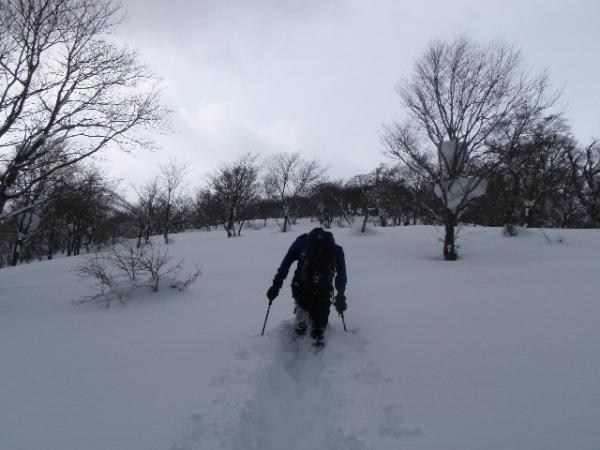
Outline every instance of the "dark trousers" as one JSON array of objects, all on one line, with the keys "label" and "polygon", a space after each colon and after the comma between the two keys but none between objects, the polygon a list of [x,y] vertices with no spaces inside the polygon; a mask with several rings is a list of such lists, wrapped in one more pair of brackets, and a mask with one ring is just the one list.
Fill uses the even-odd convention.
[{"label": "dark trousers", "polygon": [[302,293],[295,291],[297,292],[293,292],[295,301],[298,306],[308,312],[309,318],[311,322],[311,325],[314,330],[324,330],[328,323],[328,319],[330,311],[331,302],[329,296],[318,296]]}]

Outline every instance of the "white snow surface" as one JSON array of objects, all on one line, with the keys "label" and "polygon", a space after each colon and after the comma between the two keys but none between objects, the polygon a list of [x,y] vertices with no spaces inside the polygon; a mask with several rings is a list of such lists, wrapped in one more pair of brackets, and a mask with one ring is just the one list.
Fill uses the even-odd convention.
[{"label": "white snow surface", "polygon": [[307,222],[284,235],[273,225],[261,230],[247,230],[243,237],[226,239],[223,232],[192,232],[175,235],[170,250],[175,257],[200,263],[203,274],[185,293],[167,289],[103,309],[97,304],[74,305],[70,302],[90,292],[71,271],[81,258],[65,258],[0,270],[0,448],[10,450],[115,450],[274,449],[543,450],[600,450],[600,300],[598,296],[599,230],[548,231],[564,238],[562,243],[550,243],[534,229],[506,239],[498,228],[468,228],[462,236],[459,262],[442,262],[438,230],[424,226],[389,228],[362,235],[351,229],[332,230],[346,253],[348,272],[348,333],[344,333],[339,319],[332,311],[325,349],[315,353],[307,342],[292,340],[292,299],[287,285],[272,306],[265,336],[259,336],[267,306],[264,294],[291,240],[312,226]]}]

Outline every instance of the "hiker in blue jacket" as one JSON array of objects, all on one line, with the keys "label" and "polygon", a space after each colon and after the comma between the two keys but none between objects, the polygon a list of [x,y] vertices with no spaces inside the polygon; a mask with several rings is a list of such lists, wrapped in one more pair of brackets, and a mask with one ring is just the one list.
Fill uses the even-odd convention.
[{"label": "hiker in blue jacket", "polygon": [[309,319],[311,328],[311,336],[314,340],[316,345],[322,345],[324,329],[327,325],[334,285],[337,292],[334,305],[340,315],[347,309],[345,293],[347,279],[344,253],[342,247],[336,244],[332,233],[319,228],[315,228],[307,234],[303,234],[296,239],[287,252],[274,278],[272,285],[267,292],[267,297],[270,302],[277,297],[290,268],[294,261],[298,262],[291,284],[293,297],[296,303],[296,326],[295,331],[298,336],[302,336],[306,334]]}]

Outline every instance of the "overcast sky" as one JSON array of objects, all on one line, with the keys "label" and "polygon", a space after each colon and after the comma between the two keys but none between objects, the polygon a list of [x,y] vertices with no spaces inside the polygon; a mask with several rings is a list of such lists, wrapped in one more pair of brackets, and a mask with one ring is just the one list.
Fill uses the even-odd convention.
[{"label": "overcast sky", "polygon": [[330,174],[338,179],[369,171],[385,159],[378,139],[382,125],[401,115],[394,89],[400,79],[409,75],[414,62],[434,37],[451,38],[465,33],[480,41],[498,38],[521,47],[526,61],[533,70],[548,69],[555,88],[563,88],[565,109],[576,136],[585,142],[600,134],[600,50],[600,0],[507,0],[501,1],[467,0],[442,1],[338,0],[122,0],[129,19],[120,29],[119,38],[140,50],[143,59],[163,80],[166,103],[175,111],[172,118],[174,134],[159,139],[162,149],[152,154],[138,152],[135,158],[111,152],[107,156],[111,173],[138,184],[153,177],[156,164],[171,155],[188,163],[193,179],[200,183],[203,174],[214,169],[219,162],[231,160],[248,151],[262,155],[284,151],[302,150],[307,157],[316,158],[331,167]]}]

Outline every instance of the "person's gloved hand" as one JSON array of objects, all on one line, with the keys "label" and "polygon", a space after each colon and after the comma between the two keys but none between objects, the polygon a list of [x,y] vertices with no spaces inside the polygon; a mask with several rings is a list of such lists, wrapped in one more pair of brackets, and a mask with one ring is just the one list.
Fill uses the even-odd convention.
[{"label": "person's gloved hand", "polygon": [[340,293],[336,295],[335,300],[335,305],[336,311],[340,314],[342,314],[347,309],[346,298],[344,294]]},{"label": "person's gloved hand", "polygon": [[280,288],[274,284],[268,289],[268,290],[266,295],[270,302],[271,301],[272,301],[278,296]]}]

